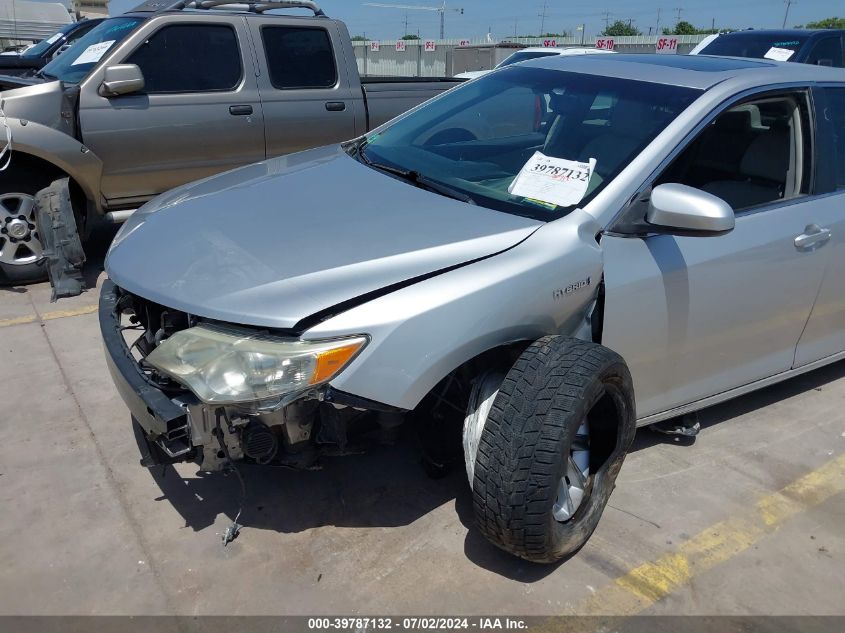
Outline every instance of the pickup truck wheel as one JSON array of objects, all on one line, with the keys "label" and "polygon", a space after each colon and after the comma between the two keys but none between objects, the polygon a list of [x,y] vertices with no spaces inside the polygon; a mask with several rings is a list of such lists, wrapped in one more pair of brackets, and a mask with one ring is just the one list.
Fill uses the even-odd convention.
[{"label": "pickup truck wheel", "polygon": [[480,433],[472,483],[474,512],[479,528],[490,541],[502,549],[529,561],[552,563],[574,554],[585,544],[596,527],[612,491],[617,476],[635,433],[635,406],[631,376],[622,357],[601,345],[561,336],[541,338],[526,349],[504,377]]},{"label": "pickup truck wheel", "polygon": [[0,183],[0,284],[18,284],[42,281],[47,278],[47,268],[41,264],[43,254],[43,247],[35,222],[35,193],[46,185],[35,180],[23,177],[18,179],[3,179]]}]

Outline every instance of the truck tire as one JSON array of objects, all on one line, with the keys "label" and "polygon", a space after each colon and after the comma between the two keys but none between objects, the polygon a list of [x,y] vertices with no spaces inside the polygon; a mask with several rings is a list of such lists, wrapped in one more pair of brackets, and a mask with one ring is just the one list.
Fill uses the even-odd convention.
[{"label": "truck tire", "polygon": [[554,563],[577,552],[591,536],[615,485],[615,481],[635,433],[636,419],[632,380],[624,360],[614,352],[598,344],[561,336],[549,336],[536,341],[523,352],[504,378],[480,434],[472,484],[474,513],[481,532],[497,547],[531,562]]},{"label": "truck tire", "polygon": [[35,224],[35,193],[50,183],[28,174],[4,173],[0,173],[0,285],[14,285],[38,282],[47,279],[47,270],[43,263],[43,246]]}]

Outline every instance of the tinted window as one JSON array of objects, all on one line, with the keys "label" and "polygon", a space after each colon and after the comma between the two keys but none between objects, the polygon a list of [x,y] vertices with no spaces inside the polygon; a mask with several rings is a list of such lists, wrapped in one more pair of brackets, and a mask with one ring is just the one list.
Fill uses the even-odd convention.
[{"label": "tinted window", "polygon": [[836,161],[837,184],[839,188],[845,188],[845,88],[827,89],[828,102],[827,115],[832,124],[834,131],[834,140],[837,154]]},{"label": "tinted window", "polygon": [[[75,28],[76,24],[69,24],[64,27],[51,36],[44,39],[30,48],[26,52],[22,53],[21,57],[28,58],[35,58],[40,57],[59,42],[64,40],[64,36]],[[89,30],[81,26],[75,34],[78,38]]]},{"label": "tinted window", "polygon": [[[808,35],[789,35],[741,33],[734,35],[724,35],[717,38],[700,52],[704,55],[715,55],[739,57],[764,58],[769,54],[772,49],[778,49],[792,51],[793,55],[807,40]],[[778,57],[778,61],[787,61]]]},{"label": "tinted window", "polygon": [[843,67],[843,58],[842,43],[840,37],[829,37],[818,42],[813,48],[807,60],[807,63],[817,65],[839,67]]},{"label": "tinted window", "polygon": [[[456,88],[368,138],[361,161],[401,168],[471,197],[478,204],[496,210],[544,220],[556,220],[589,201],[621,172],[671,121],[701,94],[699,90],[581,73],[561,72],[515,65]],[[593,173],[580,180],[588,184],[578,204],[561,205],[511,193],[516,177],[530,165],[537,151],[547,157],[583,162],[596,160]]]},{"label": "tinted window", "polygon": [[127,18],[119,17],[105,20],[96,26],[83,37],[75,42],[68,50],[45,66],[41,72],[42,76],[59,79],[67,83],[78,83],[87,76],[100,60],[106,57],[108,52],[132,32],[143,22],[145,18]]},{"label": "tinted window", "polygon": [[328,32],[320,28],[313,28],[265,26],[261,30],[264,47],[268,62],[271,84],[277,89],[310,88],[329,88],[337,83],[337,75],[333,53]]},{"label": "tinted window", "polygon": [[241,80],[241,61],[239,48],[235,32],[230,26],[206,24],[181,24],[167,26],[156,32],[127,59],[126,63],[137,64],[143,73],[145,81],[145,93],[177,93],[233,90]]}]

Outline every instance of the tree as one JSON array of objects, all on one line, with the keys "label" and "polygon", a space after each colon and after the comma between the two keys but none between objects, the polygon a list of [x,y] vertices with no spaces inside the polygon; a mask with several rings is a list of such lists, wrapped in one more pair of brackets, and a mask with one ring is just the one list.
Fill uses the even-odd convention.
[{"label": "tree", "polygon": [[421,38],[417,35],[412,34],[408,34],[403,36],[401,39],[404,40],[418,40]]},{"label": "tree", "polygon": [[684,35],[693,35],[698,34],[698,30],[694,25],[687,21],[682,20],[677,23],[673,29],[671,34]]},{"label": "tree", "polygon": [[706,29],[699,29],[692,24],[686,21],[680,21],[672,28],[662,28],[662,35],[705,35],[719,33],[731,32],[736,29],[723,28],[719,29],[708,28]]},{"label": "tree", "polygon": [[605,36],[635,36],[642,35],[641,31],[635,27],[621,20],[618,20],[607,27],[602,34]]},{"label": "tree", "polygon": [[845,18],[833,17],[828,18],[806,24],[805,28],[812,29],[845,29]]},{"label": "tree", "polygon": [[353,41],[369,41],[367,40],[369,39],[362,35],[356,35],[351,37],[352,42]]}]

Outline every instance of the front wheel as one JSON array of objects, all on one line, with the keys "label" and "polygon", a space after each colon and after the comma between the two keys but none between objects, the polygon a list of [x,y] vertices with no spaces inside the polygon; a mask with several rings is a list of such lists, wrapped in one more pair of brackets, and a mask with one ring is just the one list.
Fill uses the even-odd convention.
[{"label": "front wheel", "polygon": [[472,478],[474,512],[477,524],[486,537],[497,546],[528,561],[549,563],[561,560],[581,549],[597,526],[635,432],[635,406],[631,377],[623,358],[601,345],[561,336],[541,338],[526,349],[501,382],[480,433]]},{"label": "front wheel", "polygon": [[35,193],[45,185],[34,180],[23,177],[19,179],[4,179],[0,184],[0,283],[13,284],[31,283],[46,280],[48,271],[41,261],[43,257],[43,245],[35,223]]}]

